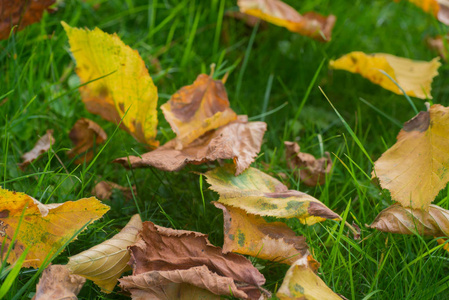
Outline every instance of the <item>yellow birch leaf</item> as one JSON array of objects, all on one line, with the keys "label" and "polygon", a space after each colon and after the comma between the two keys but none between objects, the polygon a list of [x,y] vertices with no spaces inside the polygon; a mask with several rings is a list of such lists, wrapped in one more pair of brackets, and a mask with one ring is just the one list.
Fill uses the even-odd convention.
[{"label": "yellow birch leaf", "polygon": [[335,213],[318,200],[308,194],[293,190],[290,190],[278,180],[254,168],[249,168],[243,172],[238,176],[234,176],[234,168],[232,164],[228,164],[223,167],[216,168],[206,173],[207,181],[211,186],[210,189],[214,190],[220,195],[219,202],[226,205],[242,209],[248,213],[261,216],[271,216],[281,218],[298,218],[301,223],[311,225],[329,219],[340,219],[339,215]]},{"label": "yellow birch leaf", "polygon": [[372,175],[379,179],[381,187],[389,190],[392,198],[403,206],[421,209],[427,209],[429,205],[435,198],[441,189],[445,187],[449,179],[449,109],[437,104],[430,107],[429,111],[420,113],[412,119],[404,124],[403,128],[397,136],[397,142],[380,157],[375,163]]},{"label": "yellow birch leaf", "polygon": [[400,85],[407,95],[423,99],[432,99],[431,92],[431,85],[434,77],[438,75],[438,69],[441,65],[438,57],[429,62],[423,61],[415,61],[405,58],[383,53],[367,54],[356,51],[345,55],[334,61],[330,61],[330,68],[345,70],[353,73],[357,73],[374,83],[379,85],[384,88],[397,94],[402,95],[403,93],[393,81],[380,71],[384,71]]},{"label": "yellow birch leaf", "polygon": [[62,22],[64,28],[68,36],[72,53],[77,63],[77,73],[83,83],[96,80],[80,87],[81,95],[88,111],[99,115],[109,121],[118,123],[123,118],[122,125],[138,141],[154,147],[159,144],[155,139],[157,131],[157,89],[153,82],[143,61],[137,51],[124,44],[116,34],[110,35],[97,28],[93,30],[74,28]]},{"label": "yellow birch leaf", "polygon": [[295,232],[282,222],[274,222],[268,223],[262,217],[246,213],[244,210],[224,205],[218,202],[212,202],[216,207],[223,210],[224,226],[224,238],[223,253],[233,252],[287,264],[291,265],[300,258],[310,255],[306,241],[305,236],[296,236]]},{"label": "yellow birch leaf", "polygon": [[[41,266],[47,256],[55,254],[58,249],[67,242],[82,228],[86,225],[98,219],[109,210],[109,207],[103,204],[98,200],[93,197],[62,203],[49,204],[45,205],[25,194],[17,192],[13,192],[0,188],[0,236],[4,243],[2,246],[5,250],[11,243],[14,233],[18,226],[23,210],[25,210],[23,219],[13,248],[6,262],[11,263],[15,262],[26,248],[30,247],[23,267],[32,267],[37,268]],[[2,260],[4,259],[7,251],[3,252]]]},{"label": "yellow birch leaf", "polygon": [[342,298],[335,293],[325,284],[323,280],[314,273],[308,266],[307,257],[297,260],[288,270],[283,282],[276,295],[281,300],[297,299],[318,300],[342,300]]},{"label": "yellow birch leaf", "polygon": [[208,131],[212,130],[225,125],[237,119],[236,113],[231,109],[225,87],[222,81],[218,80],[214,80],[209,76],[205,74],[200,74],[192,85],[186,86],[182,88],[173,95],[169,101],[161,106],[164,116],[171,126],[172,130],[176,133],[178,140],[183,147],[186,146]]},{"label": "yellow birch leaf", "polygon": [[127,225],[117,234],[110,239],[105,241],[100,244],[78,254],[70,257],[67,266],[73,274],[80,275],[92,281],[100,287],[104,293],[111,293],[122,273],[131,269],[128,264],[130,257],[127,247],[135,243],[138,233],[142,228],[142,222],[140,216],[136,214],[131,219]]},{"label": "yellow birch leaf", "polygon": [[326,17],[314,12],[310,12],[303,15],[299,14],[294,8],[279,0],[238,0],[238,5],[241,12],[249,15],[254,16],[278,26],[284,27],[293,32],[319,40],[323,42],[327,42],[331,40],[331,33],[336,20],[336,16],[332,15]]}]

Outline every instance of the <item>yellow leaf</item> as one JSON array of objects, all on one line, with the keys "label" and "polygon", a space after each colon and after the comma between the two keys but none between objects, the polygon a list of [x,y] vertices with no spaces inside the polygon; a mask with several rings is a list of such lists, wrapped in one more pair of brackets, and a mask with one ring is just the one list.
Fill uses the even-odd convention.
[{"label": "yellow leaf", "polygon": [[229,164],[222,167],[213,169],[205,174],[207,178],[207,182],[212,186],[209,188],[220,194],[219,202],[229,206],[236,207],[244,210],[248,213],[261,216],[272,216],[280,218],[298,218],[301,223],[311,225],[329,219],[340,219],[339,215],[335,213],[318,200],[308,194],[293,190],[288,190],[288,188],[276,179],[258,170],[250,167],[238,176],[234,176],[234,169],[233,165]]},{"label": "yellow leaf", "polygon": [[325,17],[319,14],[312,12],[307,13],[303,15],[299,14],[294,8],[279,0],[238,0],[238,5],[241,12],[249,15],[254,16],[278,26],[284,27],[293,32],[319,40],[327,42],[331,40],[331,33],[336,20],[336,16],[332,15]]},{"label": "yellow leaf", "polygon": [[310,255],[304,236],[296,236],[294,231],[289,228],[285,223],[279,222],[274,222],[268,223],[262,217],[246,213],[244,210],[224,205],[218,202],[212,202],[216,207],[223,210],[224,226],[224,238],[223,253],[233,252],[287,264],[291,265],[300,258],[306,256]]},{"label": "yellow leaf", "polygon": [[[93,197],[63,203],[51,204],[45,205],[25,194],[17,192],[13,192],[0,188],[0,235],[2,239],[7,237],[3,246],[6,250],[12,240],[14,233],[18,226],[23,210],[25,210],[23,219],[18,232],[14,247],[9,256],[7,262],[11,263],[15,262],[26,248],[31,247],[23,267],[32,267],[37,268],[41,266],[47,256],[55,254],[57,250],[67,242],[82,228],[86,225],[98,219],[110,209]],[[3,251],[2,259],[4,259],[7,251]]]},{"label": "yellow leaf", "polygon": [[122,126],[140,142],[156,147],[158,143],[155,139],[157,131],[157,89],[153,82],[143,61],[137,51],[124,44],[116,34],[110,35],[97,28],[91,31],[86,29],[73,28],[63,22],[61,22],[68,36],[72,53],[77,63],[77,73],[83,83],[95,80],[79,88],[86,107],[90,112],[101,116],[108,121],[119,122],[123,117]]},{"label": "yellow leaf", "polygon": [[120,232],[104,242],[78,254],[70,257],[67,266],[73,274],[80,275],[94,282],[101,288],[103,292],[110,293],[117,283],[117,279],[120,277],[122,273],[131,269],[128,264],[130,257],[127,247],[135,243],[137,238],[137,234],[142,228],[142,222],[139,215],[134,215],[126,226]]},{"label": "yellow leaf", "polygon": [[343,300],[339,296],[332,291],[324,282],[321,278],[316,275],[308,266],[307,258],[304,257],[293,264],[287,272],[283,282],[276,295],[281,300],[295,299],[320,300],[326,299],[327,300]]},{"label": "yellow leaf", "polygon": [[449,180],[449,109],[437,104],[432,106],[428,112],[421,112],[411,120],[405,123],[403,128],[397,136],[397,142],[380,157],[375,163],[372,175],[378,177],[381,187],[390,190],[392,199],[398,202],[403,206],[421,209],[427,209],[429,205],[446,185]]},{"label": "yellow leaf", "polygon": [[208,131],[215,129],[237,119],[237,115],[230,107],[226,90],[222,81],[218,80],[214,80],[209,76],[205,74],[200,74],[192,85],[186,86],[182,88],[173,95],[169,101],[161,106],[164,116],[171,126],[182,146],[186,146],[199,137]]},{"label": "yellow leaf", "polygon": [[396,84],[387,76],[380,71],[384,71],[400,85],[407,95],[423,99],[427,98],[432,99],[431,92],[431,85],[434,77],[438,75],[438,69],[441,65],[438,57],[429,62],[423,61],[416,61],[387,54],[382,53],[368,54],[361,52],[351,52],[334,61],[330,61],[330,68],[345,70],[353,73],[357,73],[368,79],[372,82],[379,85],[388,90],[400,95],[403,94]]}]

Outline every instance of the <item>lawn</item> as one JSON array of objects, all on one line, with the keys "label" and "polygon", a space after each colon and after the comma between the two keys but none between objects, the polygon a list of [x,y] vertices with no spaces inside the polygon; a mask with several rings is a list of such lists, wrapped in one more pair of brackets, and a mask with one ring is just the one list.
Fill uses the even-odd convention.
[{"label": "lawn", "polygon": [[[329,220],[312,226],[304,226],[296,219],[284,220],[299,235],[305,235],[314,258],[321,263],[318,274],[331,289],[349,299],[449,299],[449,254],[431,237],[385,233],[367,228],[381,210],[393,203],[388,192],[381,190],[371,178],[372,162],[394,144],[402,124],[417,114],[405,97],[383,89],[358,75],[328,68],[329,61],[352,51],[371,53],[382,52],[412,59],[429,61],[438,55],[425,44],[428,37],[447,33],[448,28],[407,1],[376,0],[370,1],[319,0],[285,1],[302,13],[310,11],[337,15],[330,43],[321,43],[274,25],[248,27],[243,22],[224,16],[227,11],[238,10],[235,0],[130,0],[59,1],[56,12],[44,15],[41,21],[0,42],[0,185],[9,190],[23,192],[45,203],[57,203],[89,197],[96,182],[106,180],[125,186],[136,185],[136,197],[129,202],[118,190],[105,202],[112,210],[81,233],[52,263],[67,264],[67,258],[104,241],[120,231],[132,215],[140,213],[142,219],[162,226],[205,233],[213,245],[223,246],[223,213],[209,202],[218,200],[218,194],[208,189],[203,173],[215,167],[218,163],[187,167],[179,172],[168,173],[153,168],[128,170],[112,162],[115,158],[145,153],[148,149],[115,125],[87,112],[78,91],[79,80],[75,72],[76,63],[71,56],[67,35],[59,22],[64,21],[74,27],[99,28],[108,33],[117,33],[124,43],[137,50],[144,61],[158,90],[160,107],[181,87],[192,84],[199,73],[210,74],[210,64],[216,64],[214,78],[221,78],[229,71],[226,87],[231,106],[236,113],[245,114],[253,121],[265,121],[268,126],[261,150],[253,166],[280,180],[291,189],[302,191],[318,199],[349,222],[362,228],[361,240],[355,240],[342,222]],[[324,185],[312,188],[300,183],[286,167],[284,141],[297,141],[303,151],[320,157],[328,150],[334,163],[331,174]],[[74,123],[83,116],[101,124],[109,138],[92,162],[78,165],[66,155],[72,145],[68,134]],[[53,129],[56,142],[50,152],[23,171],[18,166],[22,157],[48,129]],[[35,269],[22,269],[5,299],[32,299],[38,279]],[[267,280],[265,287],[275,295],[289,266],[249,257]],[[448,65],[443,62],[432,85],[432,103],[449,105]],[[112,294],[105,294],[88,280],[79,295],[79,299],[128,299],[117,286]],[[160,109],[157,139],[163,144],[175,136]],[[445,187],[433,203],[449,210],[449,192]],[[424,100],[411,98],[418,110],[426,110]]]}]

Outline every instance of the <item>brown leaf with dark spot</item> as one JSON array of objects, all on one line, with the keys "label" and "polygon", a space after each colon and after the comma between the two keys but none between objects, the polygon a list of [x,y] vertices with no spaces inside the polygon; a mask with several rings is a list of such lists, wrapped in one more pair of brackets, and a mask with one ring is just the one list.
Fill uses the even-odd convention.
[{"label": "brown leaf with dark spot", "polygon": [[230,159],[234,160],[235,168],[235,175],[238,175],[250,166],[259,152],[261,147],[263,137],[266,130],[266,123],[262,122],[246,122],[244,116],[239,116],[240,121],[235,121],[216,130],[208,133],[199,138],[181,150],[176,149],[177,140],[173,140],[169,141],[163,146],[153,151],[144,154],[139,157],[133,156],[120,158],[113,161],[121,164],[128,168],[130,163],[132,168],[147,167],[154,167],[161,170],[168,171],[178,171],[188,164],[200,164],[211,161]]},{"label": "brown leaf with dark spot", "polygon": [[[169,271],[176,272],[202,266],[219,276],[232,279],[238,289],[229,291],[230,286],[226,283],[227,289],[227,295],[238,293],[242,298],[257,299],[262,295],[258,288],[266,282],[264,276],[244,257],[240,255],[232,253],[223,254],[222,249],[213,245],[208,241],[207,236],[201,233],[192,231],[178,230],[158,226],[150,222],[143,222],[143,229],[139,235],[135,244],[129,247],[131,254],[131,258],[130,263],[133,268],[133,276],[149,272],[152,274],[147,276],[162,276],[164,271]],[[184,282],[198,286],[203,286],[203,278],[196,274],[194,278]],[[154,275],[155,271],[159,272],[159,275]],[[218,285],[221,281],[218,281],[214,284]],[[178,279],[183,277],[175,275]],[[208,289],[212,292],[215,290]]]},{"label": "brown leaf with dark spot", "polygon": [[64,265],[49,265],[43,272],[36,289],[36,293],[32,299],[33,300],[45,300],[49,299],[58,300],[74,300],[78,299],[77,296],[84,284],[86,279],[78,275],[71,274],[67,267]]},{"label": "brown leaf with dark spot", "polygon": [[22,155],[22,159],[23,161],[19,166],[22,170],[22,171],[31,163],[39,158],[39,156],[48,151],[55,142],[55,140],[52,134],[53,134],[53,130],[47,130],[46,134],[39,139],[36,143],[32,150]]},{"label": "brown leaf with dark spot", "polygon": [[81,118],[75,123],[70,132],[69,136],[72,142],[76,146],[68,152],[68,156],[72,158],[78,155],[83,155],[74,162],[80,164],[84,162],[84,160],[87,162],[93,158],[94,154],[93,149],[94,145],[98,145],[103,143],[107,139],[107,135],[104,131],[98,124],[91,120],[85,118]]},{"label": "brown leaf with dark spot", "polygon": [[[212,202],[215,206],[223,211],[224,227],[224,238],[223,253],[233,252],[270,260],[291,265],[297,260],[302,257],[310,255],[306,241],[305,236],[296,236],[295,232],[282,222],[274,222],[268,223],[262,217],[255,215],[246,213],[244,210],[230,206],[227,206],[218,202]],[[320,266],[317,262],[314,266]]]},{"label": "brown leaf with dark spot", "polygon": [[317,159],[312,155],[308,153],[304,153],[300,152],[300,148],[297,143],[285,141],[284,144],[286,148],[285,153],[287,165],[291,170],[296,170],[295,174],[300,177],[303,183],[309,186],[323,185],[325,183],[326,175],[330,173],[332,166],[332,162],[329,153],[325,152],[326,157],[324,157]]},{"label": "brown leaf with dark spot", "polygon": [[435,205],[430,205],[427,211],[419,209],[406,208],[396,203],[381,211],[372,224],[367,226],[381,231],[402,234],[411,234],[430,235],[438,237],[445,236],[449,236],[449,211]]},{"label": "brown leaf with dark spot", "polygon": [[227,124],[232,121],[236,120],[237,116],[230,106],[226,90],[222,81],[218,80],[214,80],[209,76],[205,74],[200,74],[192,85],[186,86],[182,88],[173,95],[169,101],[161,106],[164,116],[171,126],[172,129],[176,134],[180,144],[175,148],[180,149],[189,144],[208,131],[215,129]]},{"label": "brown leaf with dark spot", "polygon": [[112,193],[113,190],[116,189],[121,191],[126,199],[129,200],[133,198],[133,192],[135,196],[137,192],[136,187],[136,185],[132,186],[132,190],[128,187],[124,187],[113,182],[107,181],[102,181],[97,183],[91,193],[92,194],[99,199],[104,200],[110,200]]},{"label": "brown leaf with dark spot", "polygon": [[11,30],[14,26],[19,25],[14,29],[19,31],[23,29],[27,26],[40,21],[45,10],[52,11],[49,7],[57,1],[55,0],[5,0],[0,2],[0,40],[8,38]]}]

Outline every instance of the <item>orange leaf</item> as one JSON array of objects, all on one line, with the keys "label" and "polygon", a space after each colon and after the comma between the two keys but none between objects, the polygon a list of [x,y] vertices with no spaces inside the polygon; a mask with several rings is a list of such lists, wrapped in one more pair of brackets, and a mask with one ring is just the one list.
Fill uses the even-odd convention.
[{"label": "orange leaf", "polygon": [[332,15],[325,17],[317,13],[311,12],[301,15],[293,8],[280,0],[238,0],[238,5],[241,12],[257,17],[276,25],[284,27],[291,31],[302,35],[311,37],[320,41],[327,42],[331,40],[331,33],[336,20],[336,16]]},{"label": "orange leaf", "polygon": [[[266,130],[266,123],[262,122],[247,122],[241,120],[225,125],[214,131],[205,134],[187,146],[180,150],[176,149],[177,140],[171,140],[161,147],[153,151],[144,154],[139,157],[133,156],[125,157],[117,159],[114,162],[120,163],[127,168],[130,164],[132,168],[147,167],[154,167],[158,169],[171,172],[180,170],[188,164],[199,164],[211,161],[226,159],[232,159],[235,164],[235,175],[238,175],[250,166],[261,147],[263,135]],[[238,119],[244,119],[242,115]]]},{"label": "orange leaf", "polygon": [[429,205],[446,185],[449,180],[449,146],[449,109],[435,103],[428,112],[421,112],[411,120],[405,123],[403,128],[397,136],[397,142],[380,157],[375,163],[372,175],[378,177],[381,187],[390,190],[392,199],[398,202],[403,206],[421,209],[427,209]]},{"label": "orange leaf", "polygon": [[23,170],[31,163],[38,159],[40,155],[48,151],[55,142],[55,140],[52,134],[53,134],[53,130],[47,130],[46,134],[39,139],[36,143],[32,150],[22,155],[23,162],[18,166]]},{"label": "orange leaf", "polygon": [[[223,211],[224,225],[224,238],[223,253],[233,252],[287,264],[291,265],[300,258],[306,256],[310,255],[304,236],[296,236],[294,231],[289,228],[285,223],[279,222],[274,222],[268,223],[262,217],[246,213],[244,210],[225,205],[218,202],[212,202],[215,206]],[[319,265],[316,262],[315,266]]]},{"label": "orange leaf", "polygon": [[27,26],[40,21],[45,10],[53,11],[49,7],[57,1],[55,0],[35,0],[31,1],[27,0],[15,0],[11,1],[2,1],[0,5],[0,40],[8,38],[11,30],[14,26],[18,25],[17,30],[22,30]]},{"label": "orange leaf", "polygon": [[71,158],[84,153],[84,156],[75,161],[78,165],[84,162],[88,162],[94,157],[93,149],[94,145],[98,145],[103,143],[107,139],[107,135],[104,131],[98,124],[91,120],[84,118],[80,118],[74,125],[69,133],[69,137],[75,146],[73,149],[68,152],[68,156]]},{"label": "orange leaf", "polygon": [[[10,254],[7,261],[9,264],[15,262],[26,248],[30,248],[25,262],[22,266],[37,268],[41,266],[47,256],[52,255],[63,245],[71,239],[82,228],[86,225],[98,219],[110,209],[93,197],[62,203],[49,204],[45,205],[25,194],[17,192],[12,192],[0,188],[0,235],[5,242],[2,246],[5,250],[9,246],[19,223],[23,210],[25,210],[23,220],[18,230],[18,234],[14,244],[13,250]],[[3,251],[2,259],[4,259],[7,251]]]},{"label": "orange leaf", "polygon": [[218,128],[229,123],[237,119],[237,115],[230,107],[226,91],[223,82],[219,80],[214,80],[209,76],[205,74],[200,74],[192,85],[186,86],[182,88],[173,95],[169,101],[161,106],[163,112],[166,119],[170,124],[172,129],[176,134],[181,145],[175,148],[180,149],[189,144],[208,131]]}]

